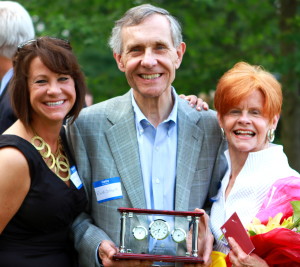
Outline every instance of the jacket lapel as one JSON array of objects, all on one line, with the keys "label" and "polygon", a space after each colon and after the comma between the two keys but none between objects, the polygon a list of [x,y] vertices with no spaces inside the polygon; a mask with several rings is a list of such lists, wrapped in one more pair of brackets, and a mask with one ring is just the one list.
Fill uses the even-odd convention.
[{"label": "jacket lapel", "polygon": [[140,164],[138,145],[136,133],[135,120],[131,102],[130,94],[128,93],[123,97],[124,101],[119,107],[115,107],[115,111],[113,115],[108,118],[114,125],[107,131],[106,136],[115,161],[118,170],[122,178],[122,182],[124,186],[133,208],[146,208],[146,203],[142,175]]},{"label": "jacket lapel", "polygon": [[186,103],[179,101],[178,110],[178,134],[177,157],[176,182],[175,197],[175,210],[188,210],[189,200],[191,188],[197,166],[197,164],[201,147],[203,136],[200,129],[196,124],[197,122],[195,118],[190,113],[189,117],[184,110]]}]

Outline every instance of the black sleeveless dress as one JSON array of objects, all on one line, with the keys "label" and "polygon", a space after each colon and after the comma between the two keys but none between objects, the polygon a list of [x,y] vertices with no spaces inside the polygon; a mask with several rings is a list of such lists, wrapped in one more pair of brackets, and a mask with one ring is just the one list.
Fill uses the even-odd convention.
[{"label": "black sleeveless dress", "polygon": [[[83,186],[78,190],[70,180],[70,188],[50,170],[37,150],[27,141],[15,135],[0,135],[0,148],[7,147],[14,147],[23,153],[27,160],[30,172],[31,180],[30,189],[19,210],[11,220],[0,235],[0,267],[69,267],[77,266],[76,254],[74,248],[73,243],[70,238],[70,227],[75,217],[84,209],[87,202]],[[63,146],[70,161],[71,167],[73,162],[70,158],[70,154],[66,150],[66,145]],[[64,144],[66,142],[64,132],[62,138]]]}]

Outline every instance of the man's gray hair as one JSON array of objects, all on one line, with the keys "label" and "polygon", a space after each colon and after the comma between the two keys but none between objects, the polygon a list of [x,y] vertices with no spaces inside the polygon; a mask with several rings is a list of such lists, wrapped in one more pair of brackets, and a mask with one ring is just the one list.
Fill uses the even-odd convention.
[{"label": "man's gray hair", "polygon": [[182,41],[182,33],[181,26],[178,20],[170,14],[167,10],[148,4],[144,4],[132,8],[127,11],[122,18],[116,21],[109,40],[109,45],[114,53],[121,54],[122,52],[122,36],[121,32],[123,27],[134,26],[139,24],[146,18],[154,14],[164,15],[170,22],[171,36],[173,41],[174,47],[178,47]]},{"label": "man's gray hair", "polygon": [[18,45],[21,43],[34,38],[35,34],[33,23],[31,18],[29,14],[23,6],[16,2],[12,1],[0,1],[0,55],[5,57],[11,59],[17,50]]}]

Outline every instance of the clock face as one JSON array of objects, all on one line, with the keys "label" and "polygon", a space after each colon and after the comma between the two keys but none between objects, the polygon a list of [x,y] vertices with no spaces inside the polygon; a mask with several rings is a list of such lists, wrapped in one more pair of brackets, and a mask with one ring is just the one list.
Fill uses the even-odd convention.
[{"label": "clock face", "polygon": [[148,236],[148,232],[146,228],[143,226],[138,226],[134,227],[132,232],[135,239],[138,240],[143,240]]},{"label": "clock face", "polygon": [[161,240],[165,239],[169,234],[170,233],[170,229],[169,225],[165,220],[161,219],[157,219],[150,223],[149,230],[151,235],[154,239]]},{"label": "clock face", "polygon": [[172,238],[174,242],[178,243],[182,242],[186,240],[186,233],[183,229],[179,228],[175,228],[172,232]]}]

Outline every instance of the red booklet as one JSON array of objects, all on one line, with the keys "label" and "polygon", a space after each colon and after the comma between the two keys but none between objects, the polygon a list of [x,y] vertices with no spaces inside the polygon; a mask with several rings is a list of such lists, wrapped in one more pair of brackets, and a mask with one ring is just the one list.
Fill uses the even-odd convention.
[{"label": "red booklet", "polygon": [[238,216],[236,212],[224,223],[224,224],[221,228],[221,230],[227,240],[228,240],[228,237],[232,237],[236,241],[246,254],[250,254],[255,248],[247,233]]}]

